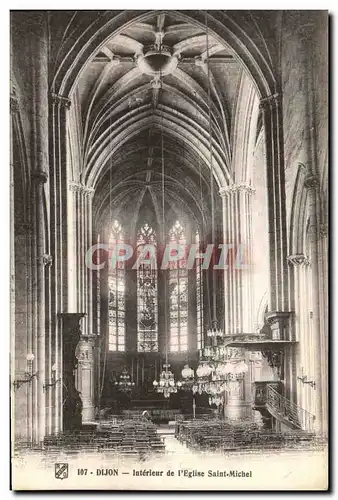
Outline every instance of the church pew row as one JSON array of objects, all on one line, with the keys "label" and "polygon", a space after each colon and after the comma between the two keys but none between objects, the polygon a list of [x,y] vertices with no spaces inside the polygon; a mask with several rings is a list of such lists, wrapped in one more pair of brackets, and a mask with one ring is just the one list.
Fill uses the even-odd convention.
[{"label": "church pew row", "polygon": [[253,422],[239,422],[235,423],[217,420],[207,422],[200,420],[176,422],[175,434],[178,440],[186,445],[190,448],[202,451],[223,451],[245,449],[263,449],[302,448],[314,443],[314,435],[300,431],[292,431],[285,433],[263,429]]},{"label": "church pew row", "polygon": [[133,453],[140,455],[149,454],[163,454],[165,451],[165,446],[163,441],[156,433],[156,427],[151,423],[144,421],[134,422],[136,421],[120,421],[119,424],[106,425],[98,428],[96,431],[90,431],[82,430],[70,432],[65,432],[59,435],[46,437],[44,441],[44,447],[49,451],[57,449],[71,450],[78,451],[82,450],[91,451],[115,451],[120,454],[125,454],[129,455]]}]

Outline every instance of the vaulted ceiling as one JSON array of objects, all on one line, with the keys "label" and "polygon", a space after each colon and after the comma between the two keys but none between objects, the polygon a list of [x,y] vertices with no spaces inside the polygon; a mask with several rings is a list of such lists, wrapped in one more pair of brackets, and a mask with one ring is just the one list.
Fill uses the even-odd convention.
[{"label": "vaulted ceiling", "polygon": [[[215,188],[228,182],[231,177],[233,143],[236,135],[234,126],[241,86],[248,77],[235,55],[213,38],[207,29],[182,21],[178,14],[158,13],[154,11],[145,22],[136,22],[125,25],[125,29],[104,43],[88,63],[78,82],[75,97],[76,105],[72,110],[72,118],[77,124],[77,142],[81,145],[82,181],[95,187],[94,214],[97,220],[107,217],[110,212],[132,207],[137,212],[145,200],[152,200],[153,208],[160,214],[161,206],[162,168],[164,168],[166,200],[169,205],[194,217],[198,220],[207,219],[210,212],[210,143],[209,112],[211,125],[214,180]],[[162,166],[162,150],[164,161]]]}]

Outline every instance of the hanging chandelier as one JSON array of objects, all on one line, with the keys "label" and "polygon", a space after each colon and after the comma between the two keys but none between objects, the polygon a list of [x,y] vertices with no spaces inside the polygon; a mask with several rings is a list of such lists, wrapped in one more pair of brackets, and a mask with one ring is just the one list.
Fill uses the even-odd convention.
[{"label": "hanging chandelier", "polygon": [[119,377],[119,381],[114,383],[115,384],[119,390],[126,393],[131,392],[132,388],[135,384],[131,379],[131,377],[129,373],[126,368],[124,368],[121,373]]},{"label": "hanging chandelier", "polygon": [[181,380],[177,382],[177,385],[184,390],[188,391],[191,390],[195,382],[195,373],[193,369],[188,365],[190,364],[186,364],[182,370],[181,373]]},{"label": "hanging chandelier", "polygon": [[216,319],[214,322],[213,320],[213,324],[212,328],[208,329],[207,332],[207,337],[210,338],[215,339],[222,338],[224,337],[224,333],[222,329],[218,328]]},{"label": "hanging chandelier", "polygon": [[196,371],[196,378],[190,383],[193,393],[203,394],[204,393],[209,395],[209,404],[219,406],[222,402],[223,395],[227,388],[227,383],[232,380],[239,380],[243,378],[248,370],[248,365],[243,361],[238,362],[226,361],[226,360],[217,363],[209,360],[202,360],[199,365]]},{"label": "hanging chandelier", "polygon": [[174,375],[170,369],[170,364],[165,363],[163,366],[163,369],[160,375],[159,382],[155,380],[153,381],[153,385],[157,393],[163,394],[164,398],[169,398],[171,394],[176,393],[182,384],[179,382],[175,383]]},{"label": "hanging chandelier", "polygon": [[194,378],[194,371],[187,363],[182,370],[181,374],[183,379],[186,381],[191,380]]}]

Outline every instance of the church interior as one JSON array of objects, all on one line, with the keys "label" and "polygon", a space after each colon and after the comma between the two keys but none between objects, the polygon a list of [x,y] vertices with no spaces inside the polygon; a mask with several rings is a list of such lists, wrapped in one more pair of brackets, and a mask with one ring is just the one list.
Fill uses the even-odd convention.
[{"label": "church interior", "polygon": [[11,11],[10,129],[11,133],[11,368],[12,439],[16,447],[95,447],[130,453],[165,453],[167,442],[199,449],[228,449],[288,445],[328,436],[328,86],[327,13],[323,11],[131,11],[53,11]]}]

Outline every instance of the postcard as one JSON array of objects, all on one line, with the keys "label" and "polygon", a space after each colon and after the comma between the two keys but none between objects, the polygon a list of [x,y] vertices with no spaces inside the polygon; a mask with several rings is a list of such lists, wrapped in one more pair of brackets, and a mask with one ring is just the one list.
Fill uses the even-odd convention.
[{"label": "postcard", "polygon": [[15,490],[109,490],[326,491],[328,484],[328,11],[300,10],[12,10],[11,15],[10,131],[11,289],[11,488]]}]

